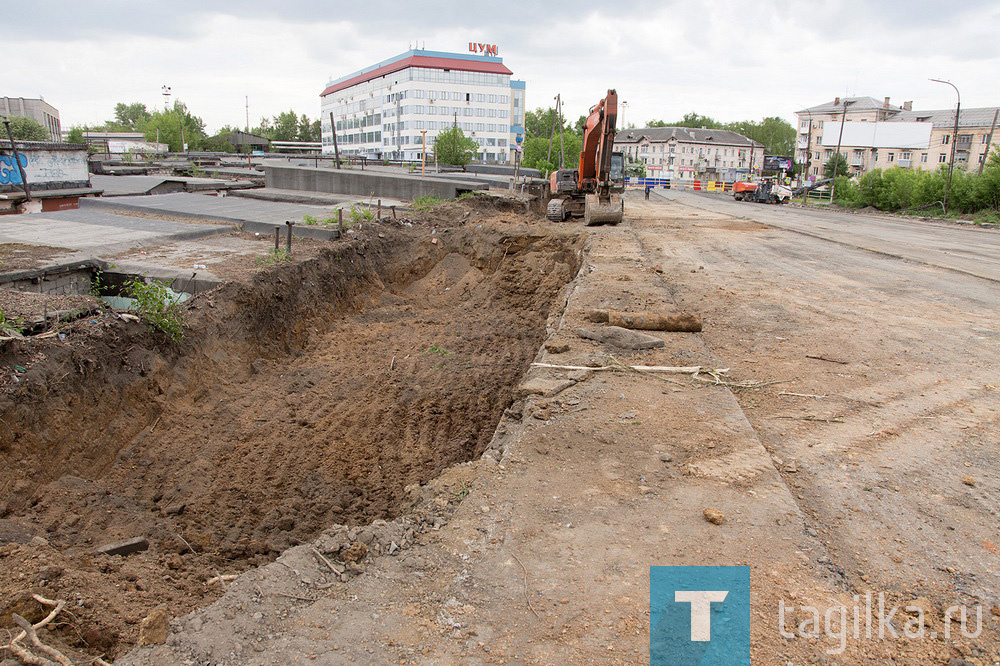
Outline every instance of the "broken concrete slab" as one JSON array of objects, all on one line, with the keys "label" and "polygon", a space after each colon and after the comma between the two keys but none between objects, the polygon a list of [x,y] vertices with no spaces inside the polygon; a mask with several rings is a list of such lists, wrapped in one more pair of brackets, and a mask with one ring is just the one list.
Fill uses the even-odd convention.
[{"label": "broken concrete slab", "polygon": [[598,329],[578,329],[577,334],[581,337],[624,349],[637,350],[642,350],[658,348],[664,346],[663,340],[654,336],[615,326],[609,326]]},{"label": "broken concrete slab", "polygon": [[101,546],[95,550],[95,554],[116,555],[124,556],[147,550],[149,546],[148,540],[143,537],[135,537],[127,540]]},{"label": "broken concrete slab", "polygon": [[520,385],[515,393],[517,397],[525,397],[531,395],[540,395],[544,397],[551,397],[576,384],[574,380],[547,379],[538,377],[530,379]]}]

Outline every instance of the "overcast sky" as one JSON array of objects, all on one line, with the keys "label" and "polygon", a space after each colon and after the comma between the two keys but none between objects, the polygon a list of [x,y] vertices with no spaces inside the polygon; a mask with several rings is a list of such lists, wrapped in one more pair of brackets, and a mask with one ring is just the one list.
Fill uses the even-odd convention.
[{"label": "overcast sky", "polygon": [[548,107],[561,92],[567,119],[576,119],[613,87],[628,104],[619,122],[642,126],[650,119],[676,120],[691,110],[726,122],[776,115],[794,121],[794,111],[847,95],[889,96],[894,105],[912,99],[915,109],[954,108],[955,94],[950,87],[928,81],[929,77],[949,79],[961,89],[963,107],[1000,106],[1000,4],[994,0],[866,0],[757,0],[753,2],[633,1],[620,2],[412,2],[239,1],[145,0],[72,2],[38,0],[7,3],[3,9],[4,43],[0,96],[43,97],[59,110],[63,128],[111,119],[115,102],[144,102],[148,107],[163,106],[163,84],[213,131],[226,124],[244,126],[248,96],[251,126],[288,108],[317,119],[320,93],[329,81],[398,54],[417,44],[430,50],[467,52],[469,41],[493,44],[516,78],[527,80],[527,108]]}]

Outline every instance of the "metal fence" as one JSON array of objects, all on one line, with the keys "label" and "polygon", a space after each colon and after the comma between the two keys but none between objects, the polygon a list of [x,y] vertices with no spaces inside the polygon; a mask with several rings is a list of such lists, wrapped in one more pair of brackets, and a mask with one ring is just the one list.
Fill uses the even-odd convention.
[{"label": "metal fence", "polygon": [[724,181],[651,178],[626,177],[626,188],[643,189],[649,187],[653,189],[669,189],[720,192],[731,192],[733,183]]}]

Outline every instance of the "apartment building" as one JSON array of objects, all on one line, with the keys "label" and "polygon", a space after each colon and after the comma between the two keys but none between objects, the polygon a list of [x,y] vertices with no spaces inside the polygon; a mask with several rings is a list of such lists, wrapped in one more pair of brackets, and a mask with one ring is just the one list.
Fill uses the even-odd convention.
[{"label": "apartment building", "polygon": [[59,113],[57,109],[40,98],[6,97],[0,97],[0,116],[23,116],[32,118],[44,126],[48,132],[51,141],[58,142],[62,140]]},{"label": "apartment building", "polygon": [[648,177],[685,180],[700,180],[735,181],[761,167],[764,159],[764,145],[732,131],[712,129],[698,129],[683,127],[658,127],[624,130],[615,135],[614,150],[624,153],[627,161],[639,162],[645,165]]},{"label": "apartment building", "polygon": [[900,107],[891,105],[888,96],[881,103],[870,97],[847,97],[796,112],[798,120],[797,162],[806,166],[809,180],[823,178],[824,166],[833,156],[839,145],[852,173],[858,175],[874,170],[896,167],[923,169],[936,169],[950,161],[952,142],[956,141],[956,168],[977,169],[988,156],[991,146],[1000,145],[1000,134],[995,127],[999,107],[962,109],[959,118],[959,130],[955,138],[955,110],[912,110],[912,102],[906,102]]},{"label": "apartment building", "polygon": [[342,153],[389,159],[420,161],[424,138],[430,155],[437,134],[457,124],[478,146],[478,160],[487,163],[510,163],[524,135],[525,82],[511,78],[513,73],[498,56],[441,52],[414,49],[330,82],[321,94],[322,152],[334,153],[332,126],[336,128],[338,150]]}]

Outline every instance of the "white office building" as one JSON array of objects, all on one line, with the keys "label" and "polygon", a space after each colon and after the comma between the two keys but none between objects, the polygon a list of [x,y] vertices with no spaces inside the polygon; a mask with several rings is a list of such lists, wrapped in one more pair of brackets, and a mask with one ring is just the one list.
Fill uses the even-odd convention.
[{"label": "white office building", "polygon": [[329,83],[321,95],[322,152],[334,153],[331,113],[336,127],[337,146],[341,154],[398,160],[421,160],[422,138],[426,136],[427,152],[431,155],[436,134],[457,124],[478,146],[478,159],[485,163],[511,163],[515,148],[524,137],[525,83],[511,78],[512,73],[497,56],[448,53],[414,49]]}]

